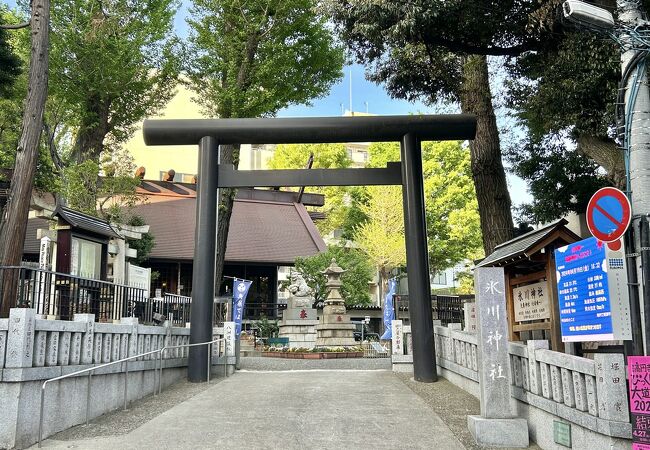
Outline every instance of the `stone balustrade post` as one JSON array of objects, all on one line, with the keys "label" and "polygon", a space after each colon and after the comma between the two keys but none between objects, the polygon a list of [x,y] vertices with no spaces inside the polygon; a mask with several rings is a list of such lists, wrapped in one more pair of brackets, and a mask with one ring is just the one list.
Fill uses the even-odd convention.
[{"label": "stone balustrade post", "polygon": [[94,314],[75,314],[73,320],[76,322],[86,322],[86,331],[82,334],[81,351],[80,364],[92,364],[93,360],[94,331],[95,318]]},{"label": "stone balustrade post", "polygon": [[536,352],[537,349],[549,349],[548,341],[544,340],[527,340],[528,354],[528,374],[529,378],[528,380],[530,392],[536,395],[542,395],[542,389],[541,384],[542,382],[542,377],[538,363],[537,365]]},{"label": "stone balustrade post", "polygon": [[598,416],[603,419],[626,422],[629,420],[625,365],[623,354],[594,354],[596,381],[596,387],[598,402]]},{"label": "stone balustrade post", "polygon": [[128,356],[133,356],[137,354],[138,350],[138,318],[134,317],[124,317],[120,319],[120,324],[130,325],[132,326],[131,331],[129,335],[125,335],[124,338],[128,340]]},{"label": "stone balustrade post", "polygon": [[5,367],[10,368],[32,367],[33,363],[33,356],[35,333],[35,310],[28,308],[12,308],[10,312],[8,327],[7,344]]}]

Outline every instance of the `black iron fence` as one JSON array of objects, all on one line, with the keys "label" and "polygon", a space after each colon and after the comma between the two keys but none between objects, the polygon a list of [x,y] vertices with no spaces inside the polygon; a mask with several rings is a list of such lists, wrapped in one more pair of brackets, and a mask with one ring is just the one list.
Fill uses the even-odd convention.
[{"label": "black iron fence", "polygon": [[[96,321],[105,322],[133,316],[139,304],[146,304],[147,296],[147,289],[80,277],[31,267],[0,267],[0,297],[2,304],[9,303],[10,307],[34,308],[37,314],[55,317],[62,320],[71,320],[75,314],[85,313],[94,314]],[[16,284],[7,282],[8,279],[17,280]]]},{"label": "black iron fence", "polygon": [[[433,318],[441,321],[444,326],[450,323],[461,323],[463,327],[465,326],[464,319],[464,302],[473,301],[474,295],[431,295]],[[396,317],[400,319],[408,315],[408,295],[394,295],[394,306]]]},{"label": "black iron fence", "polygon": [[437,319],[441,321],[444,326],[448,325],[450,323],[460,323],[464,325],[464,311],[463,306],[464,302],[463,298],[457,296],[439,295],[432,295],[432,303],[435,317],[437,312]]}]

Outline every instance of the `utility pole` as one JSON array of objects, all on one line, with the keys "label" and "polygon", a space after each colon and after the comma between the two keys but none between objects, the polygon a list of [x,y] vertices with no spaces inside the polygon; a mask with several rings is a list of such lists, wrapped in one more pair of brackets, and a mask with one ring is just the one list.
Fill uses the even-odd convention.
[{"label": "utility pole", "polygon": [[625,153],[626,179],[626,191],[632,207],[632,223],[625,237],[625,245],[630,303],[630,319],[632,323],[633,340],[625,345],[627,355],[649,354],[650,350],[650,330],[646,329],[650,321],[650,232],[648,218],[650,214],[650,91],[648,84],[646,61],[649,54],[648,31],[650,24],[643,16],[640,6],[640,0],[617,0],[617,22],[609,10],[581,0],[566,0],[563,4],[564,17],[571,22],[596,32],[607,34],[621,45],[622,76],[616,105],[618,126],[623,132],[623,145]]},{"label": "utility pole", "polygon": [[[628,264],[633,265],[633,270],[629,271],[631,287],[638,289],[638,294],[630,297],[632,301],[637,298],[641,307],[642,329],[644,346],[640,346],[646,355],[650,349],[650,334],[646,328],[650,320],[650,300],[648,291],[650,272],[647,243],[641,241],[641,236],[648,237],[648,222],[644,218],[650,214],[650,92],[645,64],[648,49],[639,49],[639,43],[630,32],[644,21],[639,2],[634,0],[617,0],[618,20],[622,29],[619,38],[623,47],[621,58],[625,98],[624,104],[626,143],[628,174],[627,188],[632,208],[632,231],[628,236],[629,241],[626,249]],[[638,285],[634,284],[638,279]]]}]

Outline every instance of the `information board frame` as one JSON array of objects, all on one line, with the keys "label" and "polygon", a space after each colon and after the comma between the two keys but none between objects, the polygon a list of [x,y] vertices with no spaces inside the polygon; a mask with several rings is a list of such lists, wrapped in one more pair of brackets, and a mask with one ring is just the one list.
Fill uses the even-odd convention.
[{"label": "information board frame", "polygon": [[592,237],[555,249],[555,258],[561,333],[563,342],[576,342],[626,340],[631,340],[631,332],[629,312],[629,297],[627,289],[626,264],[623,252],[608,248],[603,241]]}]

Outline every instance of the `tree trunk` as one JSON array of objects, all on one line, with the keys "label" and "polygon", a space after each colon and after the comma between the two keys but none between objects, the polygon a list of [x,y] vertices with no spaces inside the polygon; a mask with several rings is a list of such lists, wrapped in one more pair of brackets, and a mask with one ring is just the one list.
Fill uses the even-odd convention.
[{"label": "tree trunk", "polygon": [[[5,266],[17,266],[21,263],[28,216],[35,173],[37,167],[40,137],[43,127],[44,108],[47,96],[48,72],[49,25],[50,5],[49,0],[32,0],[31,35],[31,50],[27,97],[22,120],[22,129],[16,156],[16,160],[4,215],[0,227],[0,265]],[[15,302],[18,279],[18,272],[2,276],[2,301],[0,311],[0,316],[6,316]]]},{"label": "tree trunk", "polygon": [[110,130],[109,119],[109,102],[100,98],[97,94],[90,94],[87,100],[86,107],[87,111],[78,131],[77,137],[75,141],[74,152],[77,162],[82,162],[86,160],[100,161],[100,156],[103,149],[104,139]]},{"label": "tree trunk", "polygon": [[619,189],[625,190],[626,186],[626,175],[624,159],[624,154],[613,140],[583,134],[577,137],[578,150],[604,168],[610,181]]},{"label": "tree trunk", "polygon": [[511,210],[511,203],[501,156],[500,141],[489,83],[487,60],[485,56],[474,55],[466,58],[463,67],[463,81],[460,94],[462,112],[477,115],[477,134],[475,140],[470,143],[472,178],[473,177],[478,203],[484,250],[486,256],[492,253],[497,245],[514,237],[514,228]]},{"label": "tree trunk", "polygon": [[[217,254],[215,272],[215,285],[217,296],[220,291],[225,261],[225,257],[230,220],[232,213],[233,204],[236,193],[236,189],[227,189],[223,188],[219,189],[220,197],[218,209],[217,240]],[[220,159],[219,164],[233,164],[236,170],[238,167],[240,145],[224,145],[220,147]]]}]

